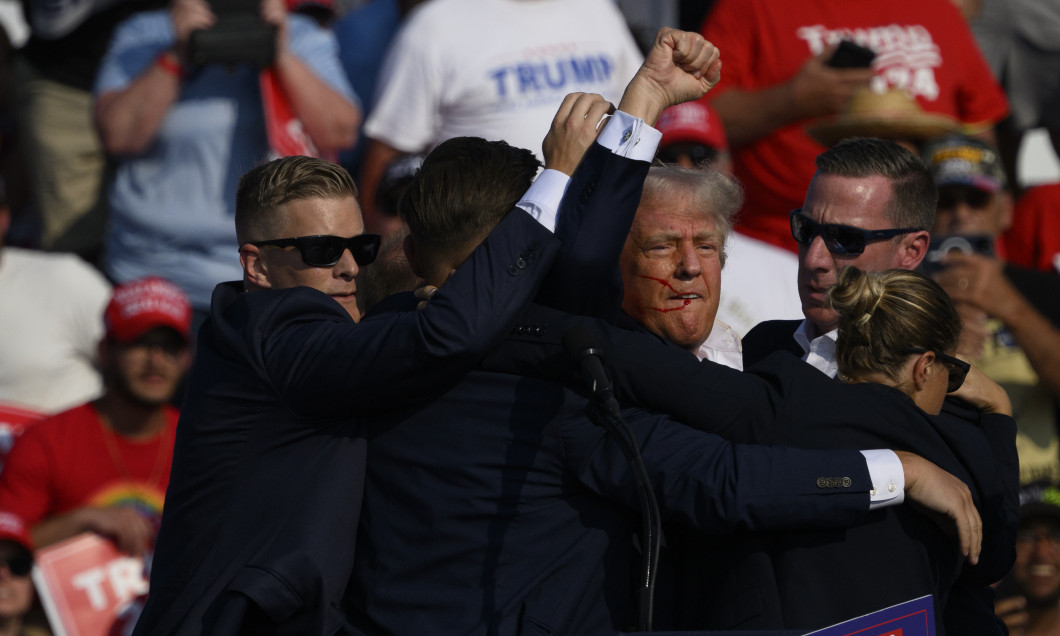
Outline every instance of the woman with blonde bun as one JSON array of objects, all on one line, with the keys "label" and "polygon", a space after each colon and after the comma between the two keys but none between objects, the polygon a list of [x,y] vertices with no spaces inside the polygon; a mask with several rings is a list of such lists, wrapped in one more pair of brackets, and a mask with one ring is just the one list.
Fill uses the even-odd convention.
[{"label": "woman with blonde bun", "polygon": [[848,266],[840,272],[837,283],[828,293],[830,304],[839,314],[837,348],[837,361],[841,381],[849,383],[874,382],[895,388],[906,394],[926,413],[940,413],[947,393],[963,399],[984,411],[1011,415],[1011,404],[1004,390],[968,363],[954,356],[961,330],[961,321],[947,294],[932,280],[916,272],[898,269],[870,273]]}]

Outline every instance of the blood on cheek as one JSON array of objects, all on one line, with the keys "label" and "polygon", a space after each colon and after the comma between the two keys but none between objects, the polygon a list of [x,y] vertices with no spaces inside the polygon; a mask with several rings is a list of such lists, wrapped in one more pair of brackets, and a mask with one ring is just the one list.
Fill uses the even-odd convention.
[{"label": "blood on cheek", "polygon": [[[684,299],[682,305],[677,307],[662,308],[654,307],[649,307],[647,308],[659,313],[667,313],[675,311],[680,311],[688,307],[692,303],[692,299]],[[672,287],[667,280],[650,276],[640,275],[637,277],[653,281],[669,289],[677,295],[677,290]]]}]

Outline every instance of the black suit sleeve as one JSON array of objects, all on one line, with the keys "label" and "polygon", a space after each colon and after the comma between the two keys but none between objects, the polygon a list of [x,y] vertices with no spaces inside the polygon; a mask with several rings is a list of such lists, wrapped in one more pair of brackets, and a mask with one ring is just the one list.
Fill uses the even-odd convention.
[{"label": "black suit sleeve", "polygon": [[[715,533],[800,528],[844,528],[864,520],[867,515],[871,483],[864,457],[857,451],[845,450],[827,451],[805,450],[781,447],[732,444],[716,436],[696,431],[661,416],[627,408],[623,414],[631,425],[664,518],[679,518],[704,531]],[[634,510],[639,509],[627,461],[613,438],[581,417],[567,420],[561,430],[565,460],[583,484],[603,496],[621,501]]]},{"label": "black suit sleeve", "polygon": [[649,163],[623,157],[594,142],[575,173],[559,209],[556,233],[562,244],[561,251],[537,299],[540,304],[580,315],[597,316],[613,322],[619,311],[623,293],[618,259],[636,213]]},{"label": "black suit sleeve", "polygon": [[517,210],[507,215],[422,311],[382,313],[353,325],[334,302],[311,288],[292,288],[283,302],[273,304],[259,329],[252,330],[245,336],[253,340],[267,334],[263,342],[251,344],[276,389],[297,412],[306,416],[354,415],[392,407],[433,389],[474,364],[510,331],[518,316],[536,294],[560,247],[552,234],[526,213]]},{"label": "black suit sleeve", "polygon": [[620,401],[668,414],[675,420],[737,442],[771,441],[782,444],[785,440],[773,423],[788,378],[779,374],[767,379],[744,373],[708,361],[700,362],[692,354],[649,333],[620,329],[601,320],[569,315],[535,306],[524,315],[519,324],[528,328],[511,336],[483,361],[486,370],[539,376],[569,384],[577,382],[571,363],[560,345],[562,334],[575,324],[588,328],[594,335]]},{"label": "black suit sleeve", "polygon": [[793,335],[802,322],[798,320],[773,320],[760,323],[751,329],[742,340],[743,362],[745,370],[759,363],[776,351],[784,351],[801,358],[804,353]]}]

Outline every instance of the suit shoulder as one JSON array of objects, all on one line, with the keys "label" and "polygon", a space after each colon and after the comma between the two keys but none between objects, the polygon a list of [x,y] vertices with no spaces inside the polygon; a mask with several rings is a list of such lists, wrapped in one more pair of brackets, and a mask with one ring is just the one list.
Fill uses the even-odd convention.
[{"label": "suit shoulder", "polygon": [[775,351],[785,351],[801,356],[801,350],[793,335],[802,321],[797,320],[773,320],[760,323],[751,329],[742,339],[744,367],[747,368],[761,361]]}]

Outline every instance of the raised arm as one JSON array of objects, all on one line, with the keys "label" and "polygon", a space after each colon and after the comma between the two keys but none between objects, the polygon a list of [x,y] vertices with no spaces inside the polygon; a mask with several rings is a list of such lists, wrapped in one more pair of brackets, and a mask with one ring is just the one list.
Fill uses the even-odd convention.
[{"label": "raised arm", "polygon": [[628,85],[619,104],[620,110],[640,119],[653,126],[663,110],[672,105],[701,98],[721,79],[721,65],[720,50],[697,33],[676,30],[664,27],[657,34],[652,47],[642,65]]}]

